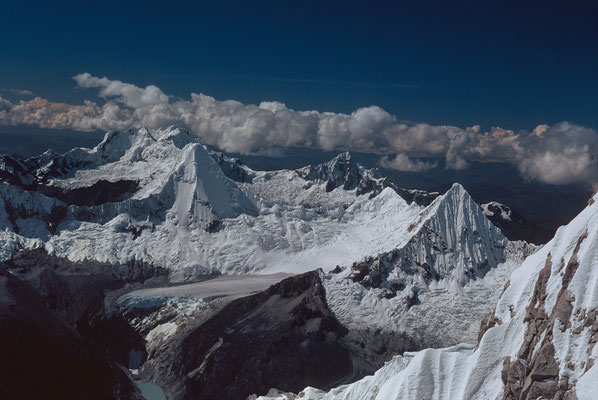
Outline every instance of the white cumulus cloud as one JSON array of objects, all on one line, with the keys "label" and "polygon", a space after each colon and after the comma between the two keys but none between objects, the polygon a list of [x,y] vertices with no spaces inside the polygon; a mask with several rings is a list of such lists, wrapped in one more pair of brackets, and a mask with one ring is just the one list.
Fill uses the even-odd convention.
[{"label": "white cumulus cloud", "polygon": [[81,88],[101,88],[100,95],[104,97],[118,97],[121,102],[130,107],[136,108],[161,104],[166,104],[169,98],[157,87],[153,85],[149,85],[145,88],[140,88],[132,84],[125,83],[117,80],[110,80],[105,77],[101,78],[95,77],[88,73],[84,73],[73,76],[73,78]]},{"label": "white cumulus cloud", "polygon": [[229,152],[267,154],[277,149],[294,146],[330,150],[369,152],[388,156],[380,161],[387,167],[405,171],[422,171],[435,165],[417,160],[417,157],[445,158],[446,168],[458,170],[468,168],[472,161],[509,163],[516,166],[525,178],[552,184],[581,183],[598,183],[598,133],[594,130],[565,122],[551,126],[544,124],[538,126],[532,132],[518,131],[494,127],[485,133],[478,124],[464,129],[455,126],[403,123],[378,106],[362,107],[349,114],[313,111],[298,111],[290,109],[283,103],[274,101],[253,105],[231,100],[220,101],[203,94],[191,93],[188,100],[171,97],[152,84],[142,88],[132,84],[83,73],[73,77],[80,88],[97,88],[104,104],[87,100],[81,105],[55,103],[39,97],[14,103],[0,97],[0,125],[32,125],[48,128],[72,129],[84,131],[120,129],[135,125],[142,125],[152,128],[174,125],[184,126],[208,144]]}]

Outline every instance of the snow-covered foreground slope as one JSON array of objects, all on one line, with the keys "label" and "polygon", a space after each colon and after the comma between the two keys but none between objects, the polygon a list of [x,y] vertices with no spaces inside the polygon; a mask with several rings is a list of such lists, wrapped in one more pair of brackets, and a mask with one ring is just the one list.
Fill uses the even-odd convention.
[{"label": "snow-covered foreground slope", "polygon": [[[514,270],[495,308],[483,321],[478,345],[459,345],[443,349],[429,349],[396,357],[374,374],[349,385],[339,387],[327,393],[310,388],[303,391],[302,399],[460,399],[541,398],[598,399],[598,348],[596,344],[598,338],[598,194],[595,194],[589,205],[568,225],[560,228],[550,242],[525,260],[521,266]],[[285,394],[275,398],[286,398]]]}]

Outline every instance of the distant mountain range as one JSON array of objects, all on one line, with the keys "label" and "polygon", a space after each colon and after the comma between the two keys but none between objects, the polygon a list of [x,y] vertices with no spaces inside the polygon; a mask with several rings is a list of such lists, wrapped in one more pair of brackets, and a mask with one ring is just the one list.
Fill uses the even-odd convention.
[{"label": "distant mountain range", "polygon": [[[589,187],[580,185],[548,185],[524,180],[517,169],[507,164],[493,163],[472,163],[470,168],[460,171],[445,169],[443,160],[428,160],[438,166],[428,171],[414,172],[402,172],[390,169],[380,168],[380,172],[398,187],[423,190],[430,192],[446,192],[455,181],[461,183],[479,204],[497,201],[509,207],[524,218],[528,227],[519,233],[509,232],[509,236],[533,242],[538,244],[547,242],[554,234],[559,226],[565,224],[582,210],[586,200],[593,193]],[[45,129],[30,127],[26,132],[8,127],[0,127],[0,152],[9,155],[17,153],[25,157],[35,156],[49,149],[59,153],[63,153],[75,147],[92,147],[103,139],[104,132],[92,132],[86,133]],[[338,154],[334,152],[300,148],[288,148],[280,150],[281,156],[227,154],[228,157],[240,159],[254,170],[298,169],[308,164],[316,165],[325,163]],[[380,155],[352,153],[352,160],[368,168],[377,168]]]},{"label": "distant mountain range", "polygon": [[[11,323],[33,313],[41,317],[27,320],[22,341],[4,342],[7,351],[16,352],[14,345],[34,349],[35,335],[43,336],[78,360],[85,354],[94,354],[92,370],[103,371],[101,388],[83,376],[75,393],[98,393],[117,398],[141,398],[133,381],[154,383],[169,398],[236,399],[268,394],[283,400],[302,390],[313,398],[462,398],[494,398],[511,393],[515,397],[583,394],[586,370],[594,373],[596,321],[594,317],[596,199],[542,248],[535,244],[545,231],[497,200],[479,203],[457,182],[442,193],[402,187],[378,170],[362,166],[351,153],[341,153],[321,163],[288,169],[256,170],[238,159],[206,147],[184,129],[175,127],[153,130],[139,127],[107,133],[94,148],[75,148],[63,153],[47,151],[37,157],[0,156],[0,280],[12,294],[0,298],[0,317]],[[70,374],[60,360],[50,359],[48,368],[33,371],[28,382],[44,382],[52,362],[59,373]],[[63,339],[47,336],[46,319],[67,332]],[[20,302],[32,292],[37,300],[26,307],[13,307]],[[40,362],[31,350],[22,364]],[[0,370],[0,382],[6,382],[12,371]],[[0,397],[14,388],[0,384]]]}]

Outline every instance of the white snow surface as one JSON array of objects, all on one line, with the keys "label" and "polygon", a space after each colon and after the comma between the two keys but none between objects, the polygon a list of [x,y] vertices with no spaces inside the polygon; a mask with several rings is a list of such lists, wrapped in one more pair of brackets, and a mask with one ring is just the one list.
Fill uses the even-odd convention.
[{"label": "white snow surface", "polygon": [[[0,256],[7,258],[19,248],[45,247],[50,253],[76,261],[90,259],[117,264],[140,260],[172,269],[171,281],[191,280],[214,269],[226,274],[249,274],[300,273],[319,268],[326,272],[338,266],[344,267],[343,272],[322,274],[329,304],[342,323],[349,327],[405,333],[423,343],[446,345],[475,340],[478,321],[496,299],[510,272],[520,262],[525,245],[508,241],[461,186],[457,184],[425,208],[408,203],[391,188],[385,188],[372,199],[369,192],[359,196],[356,189],[343,190],[344,179],[351,179],[354,188],[357,175],[372,180],[379,179],[371,171],[351,162],[349,154],[342,154],[325,164],[292,171],[254,171],[242,165],[243,173],[252,179],[235,181],[224,175],[222,167],[197,140],[181,129],[173,128],[153,131],[138,128],[109,133],[95,149],[75,149],[61,156],[76,168],[52,181],[52,185],[67,189],[89,187],[100,180],[115,182],[124,179],[139,181],[139,189],[126,200],[89,207],[71,206],[54,236],[40,225],[58,200],[7,185],[0,185],[11,204],[22,202],[31,218],[19,222],[21,230],[16,235],[7,216],[0,215]],[[382,270],[380,287],[368,288],[350,279],[354,263]],[[419,304],[411,309],[407,305],[407,296],[418,292]],[[398,285],[403,287],[392,299],[384,295]],[[337,187],[329,191],[326,186],[331,180]]]},{"label": "white snow surface", "polygon": [[[593,202],[571,222],[558,230],[554,238],[542,248],[525,260],[521,266],[512,272],[509,285],[496,304],[495,315],[501,322],[485,332],[477,348],[471,345],[459,345],[441,349],[430,349],[396,356],[372,376],[368,376],[354,383],[333,389],[326,393],[309,388],[302,393],[302,399],[455,399],[502,399],[504,389],[501,374],[504,358],[509,357],[515,360],[522,345],[528,325],[524,320],[540,270],[545,267],[548,254],[552,259],[552,268],[547,290],[547,309],[549,301],[561,289],[557,282],[562,280],[559,260],[568,263],[580,237],[587,234],[586,238],[581,242],[577,256],[580,265],[567,289],[573,299],[573,310],[569,321],[557,321],[554,330],[553,344],[556,351],[556,360],[561,363],[560,376],[567,376],[580,399],[596,399],[598,395],[596,359],[598,355],[598,346],[593,346],[588,340],[592,326],[584,327],[582,316],[596,311],[598,307],[598,193],[593,196]],[[594,364],[589,370],[583,369],[592,359]],[[567,322],[572,326],[567,329],[560,329]],[[565,368],[566,363],[571,363],[575,368]]]},{"label": "white snow surface", "polygon": [[[75,261],[89,259],[112,263],[125,263],[135,259],[171,268],[173,281],[188,280],[214,269],[230,274],[287,272],[299,273],[318,268],[328,270],[337,265],[345,265],[404,246],[423,229],[439,230],[433,240],[443,238],[449,247],[464,246],[455,265],[450,262],[451,254],[438,254],[436,267],[441,275],[453,274],[452,279],[463,283],[466,279],[462,275],[490,257],[488,261],[495,266],[503,254],[483,254],[487,249],[478,246],[461,232],[450,231],[450,225],[456,223],[460,229],[479,230],[482,247],[491,242],[507,243],[505,238],[484,218],[478,207],[459,184],[424,210],[414,203],[410,204],[388,187],[371,200],[368,193],[357,196],[355,190],[344,190],[341,186],[327,193],[325,183],[305,180],[300,174],[307,174],[310,170],[257,172],[244,167],[253,177],[252,183],[240,183],[229,179],[203,146],[183,129],[172,127],[153,131],[142,128],[108,132],[102,142],[93,149],[75,149],[61,156],[65,164],[75,166],[65,175],[52,179],[50,184],[65,189],[89,187],[100,180],[115,182],[124,179],[138,181],[139,189],[126,200],[94,206],[68,206],[67,217],[62,220],[55,235],[51,235],[42,225],[57,200],[5,184],[0,185],[1,199],[28,209],[29,220],[18,220],[21,230],[16,234],[2,207],[0,213],[0,257],[7,258],[17,249],[43,247],[51,253]],[[430,256],[429,244],[416,243],[412,249],[422,259]],[[329,163],[331,170],[338,161],[347,162],[349,155],[341,155]],[[368,177],[369,171],[357,165],[361,174]],[[342,175],[333,175],[331,179],[342,180]]]}]

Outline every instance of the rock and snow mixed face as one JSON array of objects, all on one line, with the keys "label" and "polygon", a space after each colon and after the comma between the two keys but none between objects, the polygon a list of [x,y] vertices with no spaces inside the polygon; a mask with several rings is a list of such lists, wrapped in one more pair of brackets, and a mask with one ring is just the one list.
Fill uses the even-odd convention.
[{"label": "rock and snow mixed face", "polygon": [[504,234],[511,240],[525,240],[534,243],[545,243],[552,235],[545,229],[540,227],[523,217],[506,205],[494,201],[481,205],[484,214],[495,226],[499,227]]},{"label": "rock and snow mixed face", "polygon": [[[324,277],[330,305],[342,323],[353,331],[365,331],[365,335],[400,333],[416,348],[445,346],[465,340],[474,342],[477,337],[477,322],[489,311],[489,305],[495,302],[510,273],[536,247],[520,242],[509,242],[498,229],[485,218],[481,209],[461,186],[456,184],[415,217],[403,230],[405,236],[392,249],[358,261],[346,268],[339,268]],[[397,348],[388,350],[399,353],[407,349]]]},{"label": "rock and snow mixed face", "polygon": [[[533,248],[526,244],[509,241],[458,183],[443,195],[400,189],[376,172],[354,163],[348,154],[342,154],[327,163],[295,170],[255,171],[228,157],[208,150],[182,129],[173,128],[151,131],[141,128],[109,133],[94,149],[75,149],[63,155],[48,153],[29,161],[2,157],[0,168],[0,259],[6,259],[20,249],[39,248],[74,261],[91,260],[122,265],[136,260],[170,269],[171,281],[190,280],[214,271],[231,274],[269,274],[281,272],[296,274],[321,268],[322,292],[331,311],[348,332],[341,341],[362,364],[352,364],[353,377],[375,370],[389,355],[427,346],[449,345],[478,338],[475,327],[496,300],[510,273]],[[151,321],[140,321],[150,345],[157,348],[180,333],[177,327],[188,319],[157,314]],[[172,294],[160,297],[162,311],[188,304],[197,309],[197,301],[185,302]],[[468,357],[462,347],[452,352],[457,357]],[[409,355],[396,361],[407,369]]]},{"label": "rock and snow mixed face", "polygon": [[405,229],[422,210],[415,200],[409,204],[403,197],[410,197],[425,203],[436,195],[398,189],[377,173],[352,162],[348,154],[342,154],[326,164],[293,171],[255,172],[237,162],[207,150],[185,131],[177,128],[150,131],[144,128],[133,128],[126,131],[110,131],[94,149],[75,149],[61,156],[48,152],[37,158],[23,161],[4,157],[0,198],[5,206],[0,211],[3,243],[0,256],[6,258],[20,248],[44,247],[51,253],[74,260],[93,259],[105,262],[123,263],[136,259],[172,268],[176,279],[187,279],[214,269],[230,273],[263,272],[302,272],[320,267],[330,268],[339,263],[345,264],[395,248],[412,235]]},{"label": "rock and snow mixed face", "polygon": [[[110,133],[93,150],[76,149],[61,156],[48,154],[27,163],[38,167],[10,175],[0,187],[5,208],[2,237],[4,259],[20,248],[43,247],[51,253],[76,261],[89,259],[118,264],[139,260],[171,269],[171,280],[182,281],[216,270],[225,273],[299,273],[320,268],[327,272],[340,265],[341,273],[328,273],[324,279],[331,306],[347,326],[406,332],[420,347],[428,343],[457,343],[459,334],[472,339],[476,334],[467,324],[481,317],[525,249],[523,245],[511,243],[485,217],[482,210],[458,183],[426,207],[417,204],[423,193],[411,193],[415,200],[408,203],[406,194],[373,171],[352,162],[348,154],[342,154],[327,163],[291,171],[253,171],[236,160],[208,151],[183,130],[175,128],[151,131],[142,128]],[[470,310],[465,317],[444,324],[443,313],[453,315],[463,308]],[[412,321],[425,310],[433,315],[427,324]],[[442,322],[447,328],[442,338],[434,334]],[[50,233],[43,220],[52,220],[54,231]],[[364,311],[357,315],[350,310],[358,306]],[[22,210],[10,209],[11,204],[21,204]],[[119,184],[125,176],[129,184]]]},{"label": "rock and snow mixed face", "polygon": [[493,202],[486,203],[481,205],[484,214],[488,217],[494,217],[499,218],[505,221],[512,221],[513,213],[511,209],[507,206],[503,204],[493,201]]},{"label": "rock and snow mixed face", "polygon": [[397,356],[374,374],[352,384],[336,388],[327,393],[309,388],[302,398],[309,399],[410,399],[433,398],[441,399],[560,398],[595,399],[598,395],[598,345],[598,209],[598,194],[594,194],[588,207],[566,226],[561,227],[551,241],[524,261],[512,274],[495,308],[482,323],[479,344],[475,345],[460,345],[442,349],[431,349]]}]

